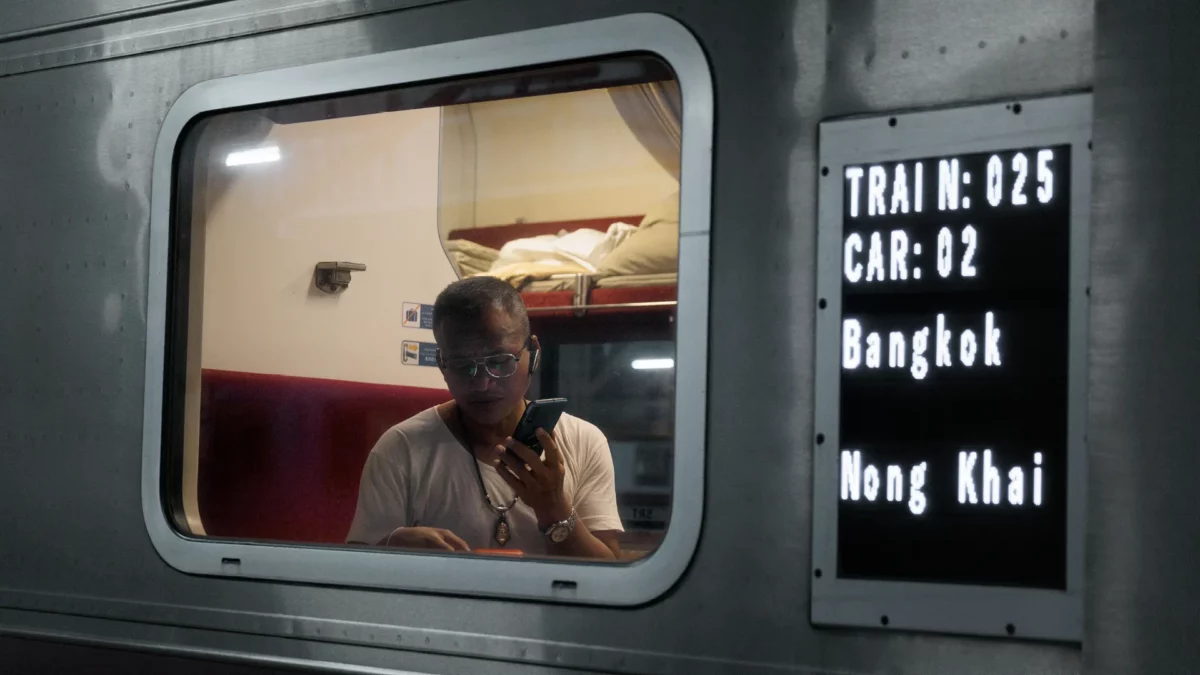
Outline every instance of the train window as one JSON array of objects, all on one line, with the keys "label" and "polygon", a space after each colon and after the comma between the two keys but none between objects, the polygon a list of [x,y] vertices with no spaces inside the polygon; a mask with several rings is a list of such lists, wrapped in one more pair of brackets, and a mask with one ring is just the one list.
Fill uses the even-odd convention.
[{"label": "train window", "polygon": [[[451,45],[206,83],[187,93],[170,113],[179,129],[156,156],[156,194],[164,186],[172,199],[152,235],[162,245],[162,324],[149,335],[148,412],[146,510],[148,527],[163,557],[185,571],[404,588],[508,594],[622,603],[650,596],[690,557],[700,519],[706,333],[708,146],[711,130],[711,88],[693,40],[669,19],[640,16],[544,31],[560,38],[561,59],[534,59],[514,46],[511,68],[490,62],[490,72],[454,72],[463,62],[429,57]],[[663,28],[674,46],[591,54],[568,37],[575,31],[646,20]],[[484,587],[469,571],[481,564],[507,566],[520,580],[509,590]],[[161,343],[161,398],[152,414],[154,343]]]}]

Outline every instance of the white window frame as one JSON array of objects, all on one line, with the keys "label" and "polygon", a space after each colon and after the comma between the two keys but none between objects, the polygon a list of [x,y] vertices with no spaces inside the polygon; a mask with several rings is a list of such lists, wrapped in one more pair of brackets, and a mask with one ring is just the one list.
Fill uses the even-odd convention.
[{"label": "white window frame", "polygon": [[[654,13],[628,15],[207,81],[186,90],[167,114],[153,158],[142,481],[143,514],[148,533],[159,555],[174,568],[191,574],[606,605],[628,606],[649,602],[666,592],[681,577],[696,548],[703,517],[709,301],[709,248],[714,90],[707,61],[695,37],[675,20]],[[503,69],[543,66],[569,60],[609,57],[630,52],[649,52],[663,59],[676,73],[683,97],[681,201],[678,301],[674,471],[672,517],[663,542],[654,554],[626,565],[550,560],[516,560],[383,550],[204,539],[177,531],[161,495],[166,337],[172,197],[176,189],[173,165],[189,123],[199,116],[220,111],[456,77],[467,78]]]}]

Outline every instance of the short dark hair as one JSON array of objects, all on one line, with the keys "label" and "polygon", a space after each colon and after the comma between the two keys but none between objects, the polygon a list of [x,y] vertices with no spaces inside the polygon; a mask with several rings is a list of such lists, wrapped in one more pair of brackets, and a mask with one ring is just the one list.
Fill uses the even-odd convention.
[{"label": "short dark hair", "polygon": [[453,282],[440,292],[433,306],[433,328],[436,335],[440,333],[442,324],[447,321],[481,325],[488,310],[495,309],[505,312],[526,335],[530,335],[530,325],[526,307],[518,291],[504,281],[491,276],[473,276]]}]

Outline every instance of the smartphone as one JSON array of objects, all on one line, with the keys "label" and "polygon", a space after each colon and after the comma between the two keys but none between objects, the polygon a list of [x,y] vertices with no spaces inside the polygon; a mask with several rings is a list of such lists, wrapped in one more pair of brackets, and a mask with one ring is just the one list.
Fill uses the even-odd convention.
[{"label": "smartphone", "polygon": [[552,433],[567,404],[567,398],[554,398],[537,400],[530,402],[512,435],[514,439],[526,445],[540,456],[544,458],[544,451],[541,447],[536,435],[536,429],[541,428],[548,433]]}]

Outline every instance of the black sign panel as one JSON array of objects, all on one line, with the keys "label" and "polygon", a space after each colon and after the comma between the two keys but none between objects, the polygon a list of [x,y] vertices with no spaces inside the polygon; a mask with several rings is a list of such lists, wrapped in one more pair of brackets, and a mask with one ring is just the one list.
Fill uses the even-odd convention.
[{"label": "black sign panel", "polygon": [[917,581],[1066,589],[1069,251],[1070,247],[1070,146],[1063,145],[845,167],[841,271],[840,420],[838,475],[838,577]]}]

